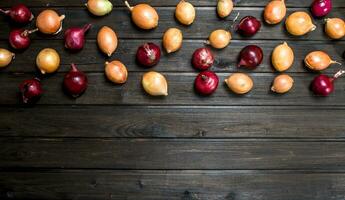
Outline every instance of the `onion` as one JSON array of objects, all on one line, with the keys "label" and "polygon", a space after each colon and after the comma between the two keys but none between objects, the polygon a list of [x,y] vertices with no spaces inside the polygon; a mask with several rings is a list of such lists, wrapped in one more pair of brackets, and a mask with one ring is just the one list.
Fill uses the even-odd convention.
[{"label": "onion", "polygon": [[17,23],[24,24],[26,24],[33,20],[34,16],[31,11],[30,11],[28,7],[27,7],[23,4],[20,3],[12,7],[10,10],[6,10],[0,9],[0,13],[3,13],[11,18],[11,20]]},{"label": "onion", "polygon": [[115,60],[111,62],[105,62],[105,73],[107,78],[112,82],[118,84],[122,84],[126,82],[127,81],[128,73],[126,66],[121,62],[117,60]]},{"label": "onion", "polygon": [[306,56],[304,60],[305,64],[308,68],[316,71],[320,71],[325,69],[327,68],[332,64],[342,64],[340,63],[332,60],[328,54],[322,51],[315,51],[311,52]]},{"label": "onion", "polygon": [[297,36],[301,36],[316,29],[316,27],[313,23],[311,18],[308,13],[300,11],[299,12],[295,12],[288,16],[288,17],[285,22],[285,25],[288,32],[293,35]]},{"label": "onion", "polygon": [[260,65],[263,59],[263,52],[261,48],[255,45],[248,45],[241,50],[239,60],[238,67],[242,67],[241,66],[251,69],[253,69]]},{"label": "onion", "polygon": [[206,70],[208,69],[213,65],[214,61],[214,56],[210,49],[208,48],[198,48],[200,49],[195,50],[193,54],[192,63],[194,67],[195,68],[201,70]]},{"label": "onion", "polygon": [[71,70],[65,75],[63,83],[64,88],[66,92],[70,95],[75,98],[80,96],[80,95],[84,93],[87,88],[88,84],[88,80],[86,75],[82,72],[78,70],[76,66],[72,62],[71,66]]},{"label": "onion", "polygon": [[237,31],[242,35],[247,36],[251,36],[255,35],[260,29],[261,27],[261,22],[256,18],[252,16],[247,16],[243,18],[242,18],[240,22],[237,27]]},{"label": "onion", "polygon": [[54,10],[43,10],[38,16],[36,21],[36,25],[40,32],[44,33],[45,34],[58,34],[62,29],[62,22],[65,17],[65,15],[63,15],[59,16]]},{"label": "onion", "polygon": [[226,79],[225,78],[225,82],[230,90],[235,93],[238,94],[245,94],[252,90],[253,86],[253,81],[251,78],[251,77],[244,73],[234,73]]},{"label": "onion", "polygon": [[332,9],[332,1],[330,0],[314,0],[311,6],[311,11],[313,15],[313,16],[318,17],[323,17],[330,13]]},{"label": "onion", "polygon": [[155,65],[159,62],[161,54],[161,51],[159,46],[153,43],[145,43],[138,48],[136,55],[136,60],[142,65],[147,67],[151,67]]},{"label": "onion", "polygon": [[217,7],[217,12],[219,17],[224,18],[228,16],[229,16],[232,11],[234,6],[233,5],[233,1],[231,0],[218,0]]},{"label": "onion", "polygon": [[97,40],[98,46],[102,52],[106,54],[109,57],[114,53],[117,48],[118,44],[118,41],[116,33],[109,27],[107,26],[103,26],[99,31],[97,36]]},{"label": "onion", "polygon": [[132,7],[129,5],[128,1],[125,1],[125,3],[128,8],[131,12],[132,16],[132,20],[139,28],[148,30],[151,29],[156,28],[158,25],[159,18],[158,14],[154,8],[147,4],[137,4],[136,6]]},{"label": "onion", "polygon": [[107,0],[88,0],[88,1],[85,5],[92,14],[98,16],[103,16],[111,12],[113,8],[113,6],[111,2]]},{"label": "onion", "polygon": [[142,80],[142,85],[145,91],[149,94],[153,96],[167,96],[168,94],[168,87],[167,82],[164,76],[161,74],[157,72],[152,71],[144,74]]},{"label": "onion", "polygon": [[194,84],[195,89],[199,94],[204,95],[210,95],[215,92],[218,86],[219,80],[218,76],[213,72],[211,71],[202,71],[204,72],[200,72],[195,79]]},{"label": "onion", "polygon": [[292,49],[290,48],[286,42],[275,47],[272,54],[271,61],[275,69],[280,72],[288,70],[292,65],[294,61],[294,53]]},{"label": "onion", "polygon": [[41,50],[37,56],[36,59],[36,64],[37,66],[40,70],[42,74],[51,73],[57,71],[60,65],[60,57],[57,51],[53,49],[49,48],[44,48],[46,49]]},{"label": "onion", "polygon": [[68,49],[75,51],[80,50],[84,47],[85,39],[85,32],[86,32],[91,28],[91,24],[86,24],[83,28],[75,27],[70,28],[66,30],[64,35],[65,43],[65,47]]},{"label": "onion", "polygon": [[0,48],[0,68],[8,66],[15,57],[15,54],[11,52],[6,49]]},{"label": "onion", "polygon": [[12,30],[9,35],[9,42],[12,48],[16,49],[21,50],[28,48],[31,42],[29,35],[37,31],[38,29],[31,30],[15,29],[16,30]]},{"label": "onion", "polygon": [[280,93],[280,94],[288,92],[292,87],[293,86],[294,80],[289,75],[283,74],[282,75],[278,75],[274,80],[271,89],[273,92]]},{"label": "onion", "polygon": [[340,39],[345,36],[345,23],[342,19],[338,18],[330,18],[326,19],[325,31],[328,36],[333,39]]},{"label": "onion", "polygon": [[40,80],[38,78],[34,78],[32,79],[26,80],[22,82],[19,86],[20,96],[21,94],[21,99],[24,104],[31,104],[35,103],[39,100],[43,93],[43,92]]},{"label": "onion", "polygon": [[277,24],[281,22],[284,18],[286,14],[286,9],[285,0],[271,0],[266,6],[264,10],[264,18],[267,24]]},{"label": "onion", "polygon": [[312,80],[311,88],[315,95],[327,96],[331,94],[334,90],[334,81],[338,78],[345,73],[345,70],[340,70],[332,77],[330,77],[326,75],[321,74],[314,78],[313,82]]},{"label": "onion", "polygon": [[206,43],[211,45],[213,47],[217,49],[221,49],[224,48],[229,45],[230,41],[231,41],[232,37],[230,32],[222,29],[217,29],[219,30],[214,30],[210,35],[207,42]]},{"label": "onion", "polygon": [[164,33],[163,40],[163,45],[168,54],[176,51],[180,49],[182,45],[183,37],[182,33],[179,29],[175,28],[170,28]]},{"label": "onion", "polygon": [[182,24],[187,25],[189,25],[193,23],[195,18],[195,9],[193,5],[185,0],[180,0],[176,7],[175,14],[176,19]]}]

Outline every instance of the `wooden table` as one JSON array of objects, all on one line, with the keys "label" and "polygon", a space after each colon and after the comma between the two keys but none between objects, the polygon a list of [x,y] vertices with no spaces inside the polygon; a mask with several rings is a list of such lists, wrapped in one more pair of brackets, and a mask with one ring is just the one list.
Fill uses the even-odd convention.
[{"label": "wooden table", "polygon": [[[52,8],[65,15],[64,28],[83,25],[90,22],[94,25],[87,35],[87,42],[83,51],[72,55],[63,48],[62,34],[51,37],[33,34],[33,42],[29,49],[17,54],[16,61],[0,73],[1,94],[0,99],[0,199],[125,199],[240,200],[321,200],[330,199],[343,200],[345,196],[345,78],[336,81],[336,92],[327,98],[314,97],[308,87],[316,73],[306,71],[302,61],[305,55],[312,50],[325,50],[336,60],[344,62],[341,56],[345,48],[345,40],[330,41],[323,32],[323,20],[314,20],[318,27],[314,32],[299,38],[291,37],[285,30],[283,24],[272,26],[264,24],[260,32],[250,39],[244,38],[233,32],[233,40],[230,46],[220,51],[215,51],[218,63],[212,69],[218,74],[222,83],[212,97],[200,97],[193,91],[193,82],[197,73],[190,65],[191,55],[196,48],[201,47],[211,31],[217,28],[229,28],[237,12],[241,16],[252,15],[261,19],[263,8],[269,0],[237,0],[235,11],[225,20],[218,19],[215,10],[216,0],[190,0],[197,8],[197,19],[191,27],[180,26],[174,19],[174,10],[177,0],[154,0],[146,1],[156,8],[160,16],[159,27],[152,31],[142,31],[133,26],[128,11],[121,0],[113,1],[115,8],[110,15],[103,17],[92,17],[83,6],[84,0],[27,0],[35,15],[45,8]],[[184,46],[179,52],[169,55],[164,54],[158,66],[152,69],[163,73],[169,81],[169,96],[164,98],[149,97],[143,91],[139,82],[144,71],[152,70],[139,67],[134,60],[137,47],[144,42],[154,42],[160,44],[163,32],[170,27],[178,27],[184,32]],[[45,47],[55,48],[62,56],[62,64],[58,73],[43,78],[45,94],[35,107],[25,107],[20,104],[17,95],[19,82],[38,74],[34,61],[38,52]],[[274,47],[286,40],[295,52],[295,64],[288,72],[296,81],[292,91],[285,95],[276,95],[269,91],[271,82],[276,75],[270,64],[270,54]],[[77,99],[71,99],[62,92],[61,85],[64,74],[68,71],[70,62],[76,63],[89,77],[89,88],[83,96]],[[262,47],[265,55],[263,64],[253,72],[235,68],[239,51],[248,44],[256,44]],[[99,52],[95,40],[97,32],[102,25],[107,25],[115,29],[120,39],[118,50],[109,60]],[[223,81],[230,73],[239,71],[247,72],[254,78],[255,90],[244,96],[237,96],[229,92]],[[129,79],[125,85],[116,86],[104,78],[104,61],[119,59],[129,68]],[[0,16],[0,47],[8,48],[7,38],[11,26],[5,18]],[[308,10],[311,0],[287,0],[288,13],[298,10]],[[334,10],[329,16],[345,18],[345,0],[333,0]],[[0,7],[9,7],[20,0],[0,0]],[[331,75],[342,67],[335,65],[324,72]],[[133,5],[142,1],[132,0]],[[35,27],[33,23],[27,27]]]}]

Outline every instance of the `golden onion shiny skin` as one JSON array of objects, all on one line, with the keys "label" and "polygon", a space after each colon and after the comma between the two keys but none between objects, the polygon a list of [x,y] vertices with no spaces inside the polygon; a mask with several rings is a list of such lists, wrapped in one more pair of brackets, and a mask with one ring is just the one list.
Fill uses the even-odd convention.
[{"label": "golden onion shiny skin", "polygon": [[251,78],[251,77],[244,73],[234,73],[228,77],[225,81],[225,82],[231,91],[237,94],[245,94],[249,92],[253,87],[253,81]]},{"label": "golden onion shiny skin", "polygon": [[344,37],[345,35],[345,24],[344,20],[343,20],[339,18],[328,18],[327,20],[326,18],[325,30],[326,34],[332,39],[340,39]]},{"label": "golden onion shiny skin", "polygon": [[97,37],[97,42],[100,50],[104,53],[109,57],[114,53],[117,48],[118,44],[118,39],[116,34],[114,30],[107,26],[103,26],[99,31]]},{"label": "golden onion shiny skin", "polygon": [[51,48],[46,48],[42,50],[41,50],[37,56],[36,59],[36,64],[42,74],[51,73],[53,73],[58,70],[58,69],[60,65],[60,57],[57,51]]},{"label": "golden onion shiny skin", "polygon": [[185,0],[181,0],[177,5],[176,7],[175,14],[176,19],[182,24],[185,25],[189,25],[193,23],[195,19],[196,14],[194,6],[190,3]]},{"label": "golden onion shiny skin", "polygon": [[331,64],[340,64],[339,62],[335,61],[332,60],[328,54],[322,51],[315,51],[311,52],[306,56],[304,60],[305,64],[308,68],[312,70],[319,71],[327,69]]},{"label": "golden onion shiny skin", "polygon": [[271,0],[266,6],[264,10],[264,18],[267,24],[277,24],[281,22],[284,18],[286,14],[286,8],[285,1],[283,0]]},{"label": "golden onion shiny skin", "polygon": [[171,53],[177,51],[182,47],[183,37],[181,30],[180,30],[176,28],[170,28],[164,33],[163,38],[163,46],[167,52],[167,53]]},{"label": "golden onion shiny skin", "polygon": [[163,75],[157,72],[151,71],[144,74],[142,80],[142,85],[145,91],[152,96],[167,96],[168,94],[168,86],[167,81]]},{"label": "golden onion shiny skin", "polygon": [[131,7],[128,2],[129,1],[125,1],[125,3],[128,8],[131,12],[132,18],[132,20],[139,28],[147,30],[156,28],[158,26],[159,16],[156,10],[148,4],[143,4],[145,3],[139,4],[135,5],[137,6]]},{"label": "golden onion shiny skin", "polygon": [[53,10],[48,9],[43,11],[37,16],[36,22],[36,26],[39,30],[41,32],[45,34],[58,34],[62,29],[62,21],[64,20],[65,16],[66,15],[62,15],[60,16]]},{"label": "golden onion shiny skin", "polygon": [[315,30],[317,28],[316,27],[313,23],[311,18],[309,14],[303,11],[297,11],[288,16],[285,22],[285,24],[287,31],[291,34],[295,36],[301,36],[307,34],[307,33]]},{"label": "golden onion shiny skin", "polygon": [[207,43],[211,45],[213,47],[217,49],[222,49],[229,45],[232,38],[231,33],[228,31],[222,29],[218,29],[213,31],[212,31],[208,39]]},{"label": "golden onion shiny skin", "polygon": [[118,84],[122,84],[126,82],[127,81],[128,73],[126,66],[120,61],[116,60],[109,62],[105,62],[105,73],[107,78],[112,82]]},{"label": "golden onion shiny skin", "polygon": [[274,92],[281,94],[288,92],[293,87],[294,81],[292,77],[288,75],[284,74],[280,75],[278,75],[274,80],[271,89]]},{"label": "golden onion shiny skin", "polygon": [[8,66],[15,57],[15,54],[6,49],[0,48],[0,68],[2,68]]},{"label": "golden onion shiny skin", "polygon": [[284,71],[288,70],[292,65],[294,61],[294,53],[291,47],[290,48],[286,42],[284,42],[284,43],[277,46],[275,48],[272,53],[271,60],[272,64],[276,70],[281,72]]}]

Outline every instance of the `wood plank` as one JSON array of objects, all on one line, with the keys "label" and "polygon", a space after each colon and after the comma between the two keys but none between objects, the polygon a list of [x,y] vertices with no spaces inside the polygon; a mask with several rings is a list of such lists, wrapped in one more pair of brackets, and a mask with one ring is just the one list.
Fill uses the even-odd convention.
[{"label": "wood plank", "polygon": [[86,169],[88,168],[99,169],[217,169],[320,169],[335,170],[344,169],[345,163],[345,144],[344,140],[331,141],[295,140],[273,140],[209,139],[100,139],[65,138],[63,139],[53,138],[1,138],[0,163],[0,168],[71,168]]},{"label": "wood plank", "polygon": [[122,137],[169,138],[180,137],[207,138],[345,138],[345,128],[343,124],[343,119],[345,108],[341,107],[260,107],[253,106],[247,107],[213,107],[209,106],[203,107],[139,107],[85,106],[81,107],[71,106],[39,106],[32,108],[22,108],[12,107],[0,109],[0,116],[7,116],[0,118],[0,137],[7,137],[13,136],[26,137]]},{"label": "wood plank", "polygon": [[[255,86],[251,92],[245,95],[236,95],[229,91],[224,81],[229,75],[229,73],[218,73],[220,81],[219,88],[212,96],[206,97],[198,95],[194,90],[194,80],[197,73],[163,73],[166,77],[169,83],[169,96],[165,97],[153,97],[146,94],[143,90],[141,84],[141,79],[142,73],[130,73],[127,83],[123,85],[115,85],[106,79],[103,73],[88,73],[89,87],[85,94],[79,98],[75,99],[70,98],[64,94],[62,88],[63,74],[57,74],[51,77],[47,77],[42,81],[45,94],[38,103],[41,104],[80,104],[129,105],[265,105],[269,106],[276,105],[311,105],[318,106],[325,105],[344,106],[345,92],[345,79],[341,79],[337,80],[334,93],[330,96],[326,98],[322,97],[316,97],[309,89],[310,83],[316,74],[291,74],[295,81],[293,89],[288,93],[284,95],[279,95],[275,94],[270,91],[271,83],[276,75],[271,73],[251,73]],[[33,77],[31,74],[0,74],[0,83],[3,93],[0,98],[0,104],[7,105],[11,105],[19,103],[19,98],[17,98],[18,86],[21,81]]]},{"label": "wood plank", "polygon": [[[137,49],[140,45],[146,42],[153,42],[160,45],[160,40],[125,40],[120,40],[118,49],[111,58],[106,58],[98,49],[94,40],[88,40],[83,51],[72,54],[65,49],[61,41],[57,40],[50,41],[49,46],[56,49],[60,53],[62,66],[59,71],[64,73],[70,69],[69,64],[73,62],[78,64],[83,71],[88,72],[104,72],[104,60],[120,59],[127,67],[130,72],[139,72],[147,69],[136,63],[135,56]],[[213,51],[216,57],[216,62],[212,70],[219,72],[225,72],[246,71],[245,69],[236,67],[239,53],[243,47],[252,44],[258,45],[263,49],[264,57],[263,63],[254,72],[274,72],[271,62],[271,53],[275,46],[283,42],[277,41],[239,40],[234,40],[228,48],[220,51],[215,50]],[[309,41],[289,41],[288,44],[294,49],[295,59],[294,65],[287,72],[308,72],[302,61],[309,52],[316,50],[321,50],[325,51],[332,56],[332,59],[340,62],[345,63],[345,59],[341,57],[345,46],[345,42],[341,41],[337,42]],[[182,49],[173,55],[163,55],[159,64],[152,69],[164,72],[196,72],[191,64],[191,58],[193,53],[196,49],[204,46],[202,40],[185,40]],[[40,50],[47,47],[47,44],[41,41],[34,40],[31,47],[27,51],[21,52],[17,52],[17,59],[8,67],[2,70],[4,72],[36,72],[35,58]],[[324,71],[333,74],[337,69],[336,65]],[[0,48],[7,48],[8,45],[7,41],[0,41]]]},{"label": "wood plank", "polygon": [[307,173],[295,171],[280,171],[276,172],[268,171],[186,171],[132,171],[66,170],[62,171],[56,170],[50,170],[39,172],[0,172],[0,183],[3,187],[0,190],[0,197],[3,199],[25,199],[29,198],[36,199],[90,199],[94,200],[101,199],[116,199],[121,200],[126,199],[130,200],[145,199],[150,200],[155,199],[178,200],[199,200],[203,199],[214,200],[224,199],[229,200],[241,199],[242,200],[264,200],[269,199],[292,200],[309,200],[342,199],[345,194],[343,190],[345,183],[345,173],[325,173],[321,172]]},{"label": "wood plank", "polygon": [[[134,26],[130,19],[130,12],[125,8],[116,8],[111,14],[101,18],[92,16],[83,8],[77,8],[71,9],[59,8],[55,9],[60,13],[66,15],[63,27],[81,26],[87,23],[91,23],[94,25],[92,30],[87,34],[87,38],[94,38],[95,40],[99,28],[105,25],[112,27],[117,33],[120,38],[129,38],[133,39],[144,38],[148,39],[151,38],[160,39],[167,28],[174,27],[179,27],[183,32],[184,38],[195,39],[207,39],[211,31],[221,28],[230,29],[233,20],[238,12],[240,12],[240,18],[249,15],[262,19],[262,8],[239,8],[235,9],[232,15],[226,20],[219,19],[215,13],[215,8],[203,7],[197,9],[198,16],[192,26],[186,27],[178,23],[174,18],[174,8],[168,7],[161,7],[156,10],[160,16],[159,27],[150,31],[144,31],[139,29]],[[309,34],[301,37],[293,37],[286,32],[283,23],[276,26],[271,26],[264,24],[259,32],[254,36],[250,38],[240,36],[239,34],[232,31],[233,39],[240,39],[245,40],[249,39],[282,40],[330,40],[323,32],[324,21],[320,19],[315,21],[318,28]],[[0,39],[7,39],[10,29],[10,24],[4,18],[4,16],[0,16],[0,27],[3,27],[0,31]],[[345,8],[336,8],[329,15],[329,17],[339,17],[344,18]],[[46,36],[38,33],[32,35],[32,38],[49,39],[61,39],[63,34],[59,34],[55,36]],[[289,13],[302,10],[293,8],[288,11]],[[33,9],[33,11],[36,15],[43,9]],[[34,22],[29,26],[34,28]]]}]

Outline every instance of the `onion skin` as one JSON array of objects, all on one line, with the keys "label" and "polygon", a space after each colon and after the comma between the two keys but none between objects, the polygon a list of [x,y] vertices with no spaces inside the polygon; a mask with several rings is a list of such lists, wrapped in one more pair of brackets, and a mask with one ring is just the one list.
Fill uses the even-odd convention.
[{"label": "onion skin", "polygon": [[169,53],[175,52],[181,48],[182,46],[183,36],[181,30],[180,30],[176,28],[170,28],[164,33],[163,38],[163,46],[168,54]]},{"label": "onion skin", "polygon": [[242,49],[240,53],[238,67],[245,67],[249,69],[254,69],[262,63],[263,57],[263,52],[261,48],[255,45],[248,45]]},{"label": "onion skin", "polygon": [[332,60],[328,54],[322,51],[312,51],[314,52],[310,52],[305,58],[304,61],[306,66],[310,69],[315,71],[319,71],[327,69],[330,65],[335,63],[337,64],[341,64],[337,62]]},{"label": "onion skin", "polygon": [[66,92],[70,95],[75,98],[78,97],[84,93],[87,88],[88,84],[88,79],[86,75],[82,72],[78,70],[76,66],[72,62],[71,66],[71,70],[65,75],[63,83],[63,86]]},{"label": "onion skin", "polygon": [[86,32],[91,28],[91,24],[86,24],[83,28],[75,27],[70,28],[66,30],[64,35],[65,43],[65,47],[73,51],[77,51],[83,49],[85,41],[85,32]]},{"label": "onion skin", "polygon": [[25,6],[26,5],[20,3],[12,7],[11,8],[10,10],[6,10],[0,9],[0,12],[6,14],[4,15],[8,15],[11,19],[13,21],[20,24],[27,24],[34,19],[34,15],[32,13],[29,9],[29,8]]},{"label": "onion skin", "polygon": [[238,94],[245,94],[252,90],[254,83],[253,85],[253,80],[247,74],[241,73],[234,73],[225,80],[225,82],[230,90],[235,93]]},{"label": "onion skin", "polygon": [[15,57],[15,54],[11,52],[6,49],[0,48],[0,68],[2,68],[8,66]]},{"label": "onion skin", "polygon": [[231,0],[218,0],[217,7],[217,13],[219,17],[224,18],[230,15],[233,9],[234,5],[233,6],[233,1]]},{"label": "onion skin", "polygon": [[194,6],[190,3],[184,0],[181,0],[177,5],[176,7],[175,14],[176,19],[182,24],[185,25],[189,25],[193,23],[195,19],[196,13],[195,15],[195,10]]},{"label": "onion skin", "polygon": [[36,59],[36,64],[42,74],[51,73],[53,73],[58,70],[58,69],[60,65],[60,57],[57,51],[53,49],[49,48],[44,48],[46,49],[41,50],[37,56]]},{"label": "onion skin", "polygon": [[161,51],[159,46],[153,43],[145,43],[138,48],[136,55],[136,59],[138,62],[140,64],[146,67],[151,67],[157,64],[158,64],[159,61],[161,56]]},{"label": "onion skin", "polygon": [[295,36],[301,36],[307,34],[307,33],[315,30],[317,28],[316,27],[313,23],[311,18],[308,13],[301,11],[297,11],[299,12],[295,12],[288,16],[288,17],[285,22],[285,24],[287,31],[291,34]]},{"label": "onion skin", "polygon": [[281,22],[284,18],[286,14],[286,9],[285,0],[271,0],[266,6],[264,12],[264,18],[267,24],[277,24]]},{"label": "onion skin", "polygon": [[111,62],[105,62],[105,74],[108,79],[109,80],[114,83],[117,84],[122,84],[126,82],[128,77],[128,72],[126,66],[121,62],[117,60],[115,60]]},{"label": "onion skin", "polygon": [[261,22],[256,18],[252,16],[247,16],[243,18],[242,18],[240,22],[237,27],[237,31],[242,35],[247,37],[255,35],[260,29],[261,27]]},{"label": "onion skin", "polygon": [[24,104],[33,104],[37,102],[39,100],[43,93],[43,91],[40,80],[36,78],[31,79],[27,80],[26,80],[22,82],[19,86],[19,88],[21,99]]},{"label": "onion skin", "polygon": [[279,45],[274,49],[272,54],[271,59],[272,64],[277,71],[282,72],[288,70],[292,65],[294,61],[294,53],[292,49],[290,48],[286,42],[283,42],[285,43]]},{"label": "onion skin", "polygon": [[158,26],[159,16],[155,9],[149,5],[147,4],[137,4],[137,5],[133,7],[132,8],[126,0],[125,3],[129,10],[131,11],[132,15],[132,20],[139,28],[147,30],[153,29],[157,27]]},{"label": "onion skin", "polygon": [[206,70],[210,68],[214,63],[214,56],[212,52],[209,48],[200,48],[196,50],[195,51],[193,54],[192,63],[193,67],[199,70]]},{"label": "onion skin", "polygon": [[166,80],[164,76],[157,72],[151,71],[144,74],[142,80],[142,85],[144,89],[149,95],[154,96],[168,96],[168,85]]},{"label": "onion skin", "polygon": [[106,0],[88,0],[88,1],[85,5],[92,14],[96,16],[102,16],[106,15],[112,11],[113,7],[112,3],[110,1]]},{"label": "onion skin", "polygon": [[109,57],[114,53],[117,48],[118,44],[118,39],[116,34],[110,27],[104,26],[99,30],[97,37],[97,40],[98,46],[102,52],[106,54]]},{"label": "onion skin", "polygon": [[228,31],[221,29],[217,29],[219,30],[214,30],[210,35],[207,42],[206,43],[211,45],[214,48],[218,49],[222,49],[229,45],[232,38],[231,33]]},{"label": "onion skin", "polygon": [[340,39],[344,37],[345,35],[345,23],[342,19],[338,18],[328,18],[327,20],[326,18],[325,30],[326,34],[332,39]]},{"label": "onion skin", "polygon": [[311,11],[313,15],[313,16],[318,17],[323,17],[330,13],[332,9],[332,1],[330,0],[314,0],[311,6]]},{"label": "onion skin", "polygon": [[293,86],[294,81],[292,77],[288,75],[284,74],[280,75],[278,75],[274,80],[272,85],[271,90],[272,91],[280,94],[287,93]]},{"label": "onion skin", "polygon": [[38,16],[36,20],[36,26],[39,30],[41,32],[45,34],[58,34],[62,29],[62,22],[65,17],[65,15],[63,15],[59,16],[54,10],[43,10]]},{"label": "onion skin", "polygon": [[196,91],[200,94],[205,96],[210,95],[215,92],[217,88],[219,83],[219,79],[217,75],[214,72],[210,71],[202,71],[204,72],[200,72],[195,79],[194,83],[194,87]]}]

